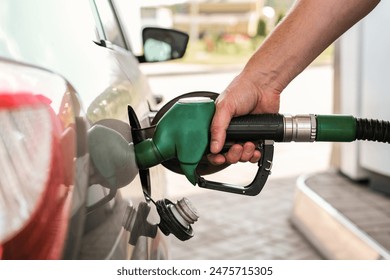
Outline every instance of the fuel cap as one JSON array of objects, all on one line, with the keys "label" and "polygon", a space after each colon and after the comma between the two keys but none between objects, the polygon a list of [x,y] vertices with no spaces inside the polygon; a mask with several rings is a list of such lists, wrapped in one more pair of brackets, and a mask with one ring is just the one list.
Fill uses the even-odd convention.
[{"label": "fuel cap", "polygon": [[184,199],[179,200],[176,204],[167,199],[160,200],[156,202],[156,207],[161,219],[159,225],[160,230],[167,236],[171,233],[175,236],[180,240],[184,241],[189,239],[193,237],[193,230],[190,224],[194,224],[198,219],[199,215],[196,209],[192,204],[187,198],[182,198]]}]

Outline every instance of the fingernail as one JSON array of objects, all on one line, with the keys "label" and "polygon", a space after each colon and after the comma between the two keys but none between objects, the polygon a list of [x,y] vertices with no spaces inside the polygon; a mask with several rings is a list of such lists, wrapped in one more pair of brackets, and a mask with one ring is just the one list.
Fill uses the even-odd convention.
[{"label": "fingernail", "polygon": [[214,140],[214,141],[211,142],[210,151],[215,154],[216,153],[218,153],[220,151],[219,146],[219,142]]}]

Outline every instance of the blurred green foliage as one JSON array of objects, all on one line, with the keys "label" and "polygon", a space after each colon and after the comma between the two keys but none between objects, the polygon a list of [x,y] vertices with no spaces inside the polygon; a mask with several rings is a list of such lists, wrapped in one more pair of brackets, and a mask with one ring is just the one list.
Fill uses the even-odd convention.
[{"label": "blurred green foliage", "polygon": [[[192,42],[189,45],[186,54],[183,59],[177,61],[177,63],[200,64],[229,65],[244,65],[247,61],[266,38],[259,36],[255,37],[246,39],[236,43],[224,41],[215,37],[210,37],[207,42],[203,40]],[[311,65],[316,65],[331,64],[333,61],[333,46],[329,46]]]},{"label": "blurred green foliage", "polygon": [[[244,65],[251,56],[264,40],[270,31],[266,21],[264,19],[260,19],[258,23],[255,38],[240,34],[216,34],[208,33],[202,34],[200,40],[192,42],[189,45],[185,57],[177,62],[179,63],[189,63],[212,64],[221,65],[236,64],[240,64]],[[282,20],[293,4],[295,0],[266,0],[264,5],[273,7],[276,13],[275,26]],[[333,46],[330,46],[311,64],[314,65],[328,64],[333,62]]]},{"label": "blurred green foliage", "polygon": [[267,35],[267,25],[265,21],[266,20],[260,19],[257,26],[257,33],[256,31],[257,36],[264,37]]}]

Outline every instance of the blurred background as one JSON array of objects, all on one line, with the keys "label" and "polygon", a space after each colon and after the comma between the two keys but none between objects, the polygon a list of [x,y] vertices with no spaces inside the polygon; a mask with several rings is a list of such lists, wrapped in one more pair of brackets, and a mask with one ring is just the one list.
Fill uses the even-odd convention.
[{"label": "blurred background", "polygon": [[[190,0],[146,0],[139,3],[143,27],[150,26],[158,26],[168,28],[175,28],[187,32],[190,36],[190,42],[187,54],[182,63],[224,64],[243,64],[264,39],[283,18],[293,3],[293,0],[284,0],[280,1],[270,0],[252,0],[242,1],[226,0],[222,1]],[[332,52],[330,48],[321,58],[323,61],[330,62]]]}]

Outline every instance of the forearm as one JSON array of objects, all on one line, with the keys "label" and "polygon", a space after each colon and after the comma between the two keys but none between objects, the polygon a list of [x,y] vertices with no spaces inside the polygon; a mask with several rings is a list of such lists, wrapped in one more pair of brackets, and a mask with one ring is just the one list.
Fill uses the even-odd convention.
[{"label": "forearm", "polygon": [[248,62],[243,72],[263,91],[270,89],[274,92],[280,92],[304,69],[324,50],[334,41],[347,30],[370,12],[379,2],[378,0],[298,0],[290,12],[286,17],[260,47]]}]

